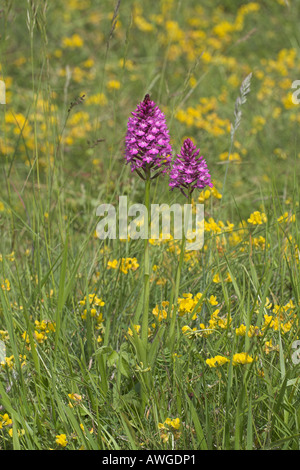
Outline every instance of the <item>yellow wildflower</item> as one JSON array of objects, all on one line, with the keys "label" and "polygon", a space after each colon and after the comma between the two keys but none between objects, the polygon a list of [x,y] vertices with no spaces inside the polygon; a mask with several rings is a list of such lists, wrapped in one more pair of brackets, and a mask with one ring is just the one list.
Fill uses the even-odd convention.
[{"label": "yellow wildflower", "polygon": [[267,222],[267,218],[265,213],[257,211],[254,211],[250,216],[247,221],[252,224],[255,225],[260,225]]},{"label": "yellow wildflower", "polygon": [[[152,312],[153,314],[158,320],[160,322],[163,320],[167,319],[168,313],[169,302],[167,301],[163,301],[162,304],[162,309],[159,309],[158,305],[157,304],[155,308],[153,308]],[[173,310],[173,307],[172,308]]]},{"label": "yellow wildflower", "polygon": [[206,363],[210,368],[215,367],[221,366],[226,363],[229,362],[229,359],[226,357],[219,355],[216,356],[208,359],[207,358]]},{"label": "yellow wildflower", "polygon": [[62,41],[62,44],[63,48],[71,48],[69,49],[81,48],[83,45],[83,39],[77,34],[75,34],[71,37],[64,37]]},{"label": "yellow wildflower", "polygon": [[13,355],[8,357],[7,358],[6,356],[4,361],[1,361],[0,365],[4,368],[7,366],[10,369],[12,369],[14,365],[14,357]]},{"label": "yellow wildflower", "polygon": [[9,291],[11,290],[10,281],[7,279],[5,279],[1,285],[2,289],[2,290]]},{"label": "yellow wildflower", "polygon": [[35,330],[33,335],[36,340],[39,344],[41,344],[47,339],[47,335],[46,337],[45,332],[39,332]]},{"label": "yellow wildflower", "polygon": [[218,300],[217,302],[216,296],[212,295],[211,295],[209,299],[210,306],[211,305],[213,306],[218,305]]},{"label": "yellow wildflower", "polygon": [[233,355],[233,365],[245,364],[249,364],[253,362],[254,360],[248,353],[242,352],[243,353],[238,353]]},{"label": "yellow wildflower", "polygon": [[[135,330],[137,334],[139,334],[141,327],[141,325],[133,325],[134,329]],[[133,336],[133,332],[131,328],[128,328],[128,334],[131,336]]]},{"label": "yellow wildflower", "polygon": [[[262,336],[262,333],[257,326],[251,325],[250,325],[247,333],[248,337],[261,336]],[[236,328],[236,335],[239,336],[245,336],[246,332],[246,326],[243,324]]]},{"label": "yellow wildflower", "polygon": [[163,442],[167,442],[170,436],[173,435],[174,439],[178,439],[180,437],[180,433],[179,430],[181,425],[180,420],[179,418],[172,419],[167,417],[164,423],[158,423],[158,428],[160,432],[160,436],[163,441]]},{"label": "yellow wildflower", "polygon": [[72,400],[78,403],[80,403],[82,399],[82,396],[76,393],[70,393],[72,394],[68,394],[68,397]]},{"label": "yellow wildflower", "polygon": [[107,84],[107,88],[110,90],[116,90],[120,89],[121,85],[120,81],[116,80],[109,80]]},{"label": "yellow wildflower", "polygon": [[56,441],[55,441],[58,445],[62,447],[66,447],[68,443],[66,436],[66,434],[59,434],[61,435],[56,435]]},{"label": "yellow wildflower", "polygon": [[3,426],[11,426],[12,424],[12,420],[6,412],[5,414],[1,415],[0,416],[0,425]]},{"label": "yellow wildflower", "polygon": [[266,354],[268,354],[272,351],[277,351],[278,353],[279,349],[279,346],[277,345],[273,345],[272,340],[271,338],[270,341],[266,341],[264,347],[264,351],[265,349]]},{"label": "yellow wildflower", "polygon": [[115,259],[112,261],[108,261],[107,266],[108,269],[117,269],[118,263],[119,262]]}]

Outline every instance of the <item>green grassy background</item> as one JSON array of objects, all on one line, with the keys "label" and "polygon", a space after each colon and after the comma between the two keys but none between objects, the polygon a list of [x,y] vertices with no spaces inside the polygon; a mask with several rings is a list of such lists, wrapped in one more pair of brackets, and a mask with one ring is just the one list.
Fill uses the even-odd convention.
[{"label": "green grassy background", "polygon": [[[155,2],[82,0],[24,1],[0,0],[0,79],[6,83],[6,105],[0,105],[0,162],[1,168],[0,217],[1,236],[0,373],[0,449],[12,449],[299,449],[299,366],[292,361],[293,345],[299,334],[299,147],[298,143],[299,107],[291,102],[292,82],[300,78],[298,17],[300,4],[296,1],[230,2],[160,0]],[[127,195],[130,203],[144,201],[144,183],[124,164],[124,141],[128,117],[147,92],[165,113],[175,155],[186,137],[191,137],[206,159],[217,192],[194,193],[194,202],[205,202],[205,247],[199,252],[186,252],[179,295],[203,293],[199,303],[179,301],[174,344],[170,344],[168,320],[159,321],[152,311],[170,300],[180,249],[173,241],[150,246],[151,268],[148,356],[150,363],[141,365],[141,340],[133,325],[141,325],[143,282],[143,242],[100,241],[95,235],[97,205],[109,202],[117,204],[119,195]],[[180,193],[170,192],[166,177],[156,179],[151,188],[151,202],[159,203],[186,202]],[[252,72],[252,79],[239,126],[231,140],[230,126],[235,124],[235,106],[242,82]],[[235,366],[232,356],[246,351],[255,361]],[[220,367],[210,367],[205,360],[220,355],[230,360]],[[262,223],[254,224],[247,220],[256,211],[265,214]],[[120,268],[120,259],[137,258],[127,271]],[[58,435],[66,435],[66,447],[55,441]],[[244,336],[235,334],[240,325],[247,327]],[[188,335],[181,329],[186,326],[196,329]],[[94,294],[106,304],[95,306]],[[167,420],[180,419],[179,429]],[[119,270],[107,265],[116,260]],[[251,335],[251,326],[257,326],[257,334]],[[200,325],[212,326],[210,334]],[[273,316],[268,327],[265,315]]]}]

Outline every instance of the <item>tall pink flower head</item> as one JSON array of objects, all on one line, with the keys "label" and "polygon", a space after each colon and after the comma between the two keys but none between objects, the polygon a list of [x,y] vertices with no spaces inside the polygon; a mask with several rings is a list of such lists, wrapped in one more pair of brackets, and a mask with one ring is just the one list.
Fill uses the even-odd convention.
[{"label": "tall pink flower head", "polygon": [[200,150],[196,148],[196,147],[190,139],[186,139],[182,145],[180,154],[178,154],[172,166],[170,173],[169,185],[173,191],[174,188],[179,188],[183,194],[187,197],[196,189],[202,189],[206,186],[214,187],[211,182],[211,177],[208,170],[206,162],[203,156],[198,157]]},{"label": "tall pink flower head", "polygon": [[164,173],[170,168],[172,157],[172,150],[170,142],[169,132],[167,127],[164,113],[159,108],[150,98],[151,97],[147,94],[142,102],[139,103],[135,111],[129,119],[127,129],[125,144],[126,142],[125,155],[126,161],[131,164],[131,170],[135,171],[143,178],[144,178],[140,170],[142,170],[146,173],[152,173],[158,170],[158,173]]}]

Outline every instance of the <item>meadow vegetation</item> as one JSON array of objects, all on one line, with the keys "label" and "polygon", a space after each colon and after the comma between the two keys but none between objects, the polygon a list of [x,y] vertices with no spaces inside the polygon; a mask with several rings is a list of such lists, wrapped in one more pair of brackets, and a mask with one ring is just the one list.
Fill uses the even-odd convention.
[{"label": "meadow vegetation", "polygon": [[[300,402],[298,345],[300,296],[299,187],[300,147],[298,143],[299,106],[292,101],[292,82],[300,78],[298,17],[300,4],[297,0],[266,0],[259,2],[223,0],[159,0],[154,2],[93,0],[0,0],[0,78],[6,85],[6,105],[0,105],[0,154],[1,176],[0,209],[0,449],[124,450],[161,449],[223,450],[296,449],[300,447]],[[204,245],[200,251],[184,250],[178,296],[175,281],[182,246],[178,240],[148,240],[150,261],[148,331],[142,335],[145,253],[143,240],[100,240],[96,234],[96,207],[104,202],[117,206],[119,196],[127,196],[130,204],[144,202],[144,182],[125,164],[124,151],[128,118],[147,92],[165,114],[175,158],[187,137],[193,141],[207,162],[213,185],[193,192],[191,204],[205,204]],[[181,191],[170,191],[168,173],[151,181],[150,201],[159,204],[187,203]]]}]

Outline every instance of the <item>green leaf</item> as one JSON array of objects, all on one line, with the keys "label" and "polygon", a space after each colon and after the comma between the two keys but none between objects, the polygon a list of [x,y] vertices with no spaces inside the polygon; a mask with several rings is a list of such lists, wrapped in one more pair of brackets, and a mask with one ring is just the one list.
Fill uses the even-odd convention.
[{"label": "green leaf", "polygon": [[118,353],[116,351],[112,351],[109,355],[108,353],[107,359],[107,363],[109,366],[113,366],[117,361],[119,357]]},{"label": "green leaf", "polygon": [[5,362],[6,354],[6,347],[4,342],[2,341],[0,341],[0,363],[3,362]]},{"label": "green leaf", "polygon": [[198,439],[199,445],[200,450],[208,450],[208,449],[204,434],[200,421],[195,408],[193,405],[191,400],[186,395],[186,399],[189,403],[189,406],[191,413],[192,420],[195,427],[196,434]]}]

